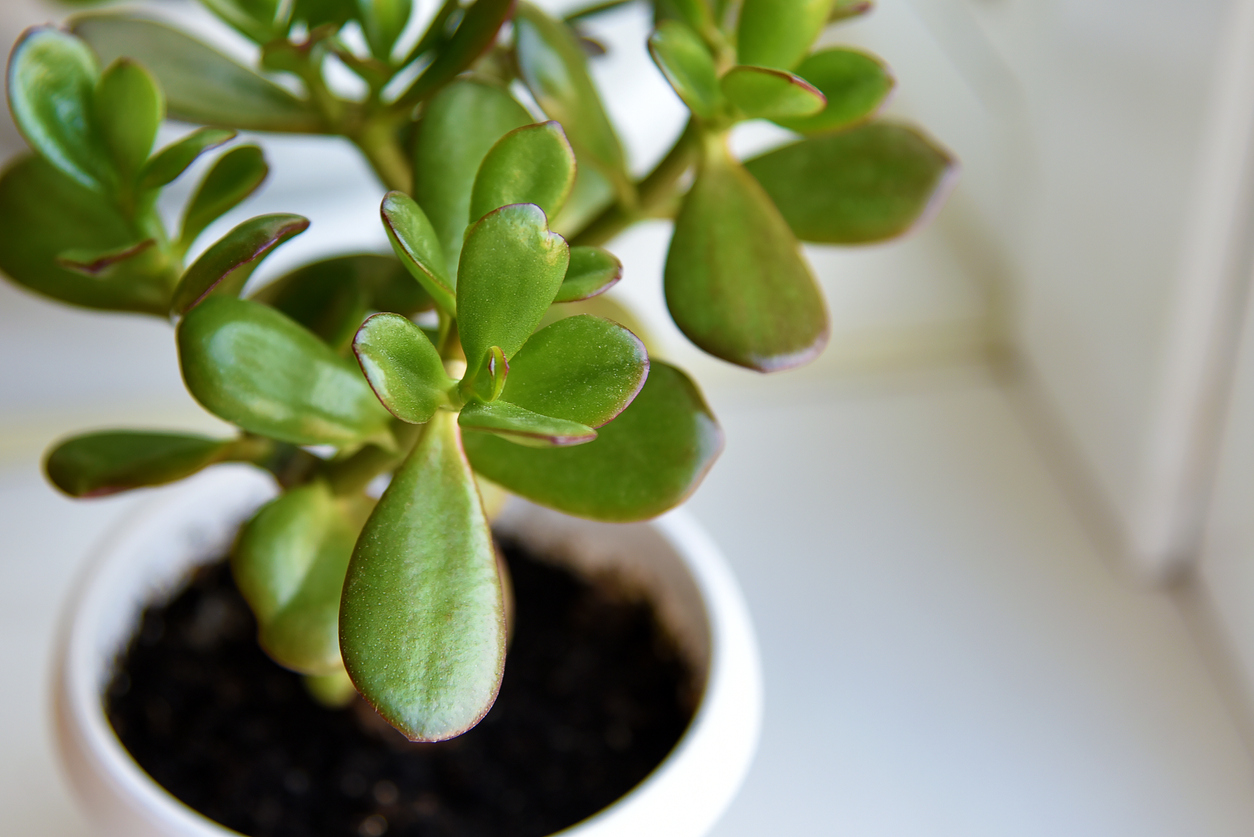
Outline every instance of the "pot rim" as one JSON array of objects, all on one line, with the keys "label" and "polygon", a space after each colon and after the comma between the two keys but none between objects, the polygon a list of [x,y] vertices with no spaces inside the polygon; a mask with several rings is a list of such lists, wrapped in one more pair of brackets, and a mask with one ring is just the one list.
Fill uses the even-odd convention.
[{"label": "pot rim", "polygon": [[[63,612],[54,670],[55,730],[62,763],[80,799],[105,823],[145,821],[153,835],[176,837],[220,837],[237,834],[180,802],[143,771],[118,740],[102,710],[100,674],[102,668],[99,632],[109,606],[110,580],[125,573],[138,544],[153,528],[190,527],[209,499],[224,506],[217,516],[231,521],[230,532],[275,489],[245,468],[225,466],[159,492],[124,516],[92,553]],[[732,800],[752,761],[760,729],[762,705],[761,671],[756,642],[744,597],[718,548],[690,514],[679,508],[644,524],[658,534],[687,570],[703,601],[710,641],[709,665],[701,701],[687,730],[670,754],[637,787],[608,807],[551,837],[638,837],[643,834],[705,835]],[[203,544],[182,566],[221,554],[226,544]],[[149,600],[178,579],[168,578],[145,596]],[[181,554],[196,548],[184,544]],[[132,824],[126,831],[139,837]],[[611,529],[624,524],[600,524]]]}]

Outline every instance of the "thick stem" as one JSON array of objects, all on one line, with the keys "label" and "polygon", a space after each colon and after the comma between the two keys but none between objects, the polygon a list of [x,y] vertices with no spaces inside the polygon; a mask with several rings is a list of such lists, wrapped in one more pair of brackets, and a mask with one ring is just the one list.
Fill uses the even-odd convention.
[{"label": "thick stem", "polygon": [[413,191],[413,169],[407,155],[397,139],[397,127],[394,117],[380,113],[366,118],[360,131],[350,137],[362,152],[380,180],[390,190],[398,190],[407,194]]}]

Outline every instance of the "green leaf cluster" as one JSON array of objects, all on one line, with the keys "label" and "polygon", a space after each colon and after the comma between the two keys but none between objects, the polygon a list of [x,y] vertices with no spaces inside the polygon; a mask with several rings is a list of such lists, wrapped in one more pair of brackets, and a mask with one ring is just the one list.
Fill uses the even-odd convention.
[{"label": "green leaf cluster", "polygon": [[[169,483],[221,462],[245,462],[271,473],[282,491],[244,526],[231,561],[237,583],[257,616],[260,645],[279,663],[308,676],[312,692],[327,701],[345,676],[386,719],[415,741],[456,736],[484,716],[499,689],[506,644],[505,601],[479,480],[568,513],[609,521],[639,521],[673,508],[696,488],[722,448],[722,431],[694,383],[680,369],[649,356],[630,315],[602,294],[622,278],[623,265],[604,245],[633,223],[652,218],[674,219],[662,285],[673,318],[694,343],[720,358],[768,372],[813,358],[828,333],[824,300],[798,243],[854,244],[894,238],[926,217],[954,166],[948,155],[917,130],[874,118],[894,84],[882,62],[855,49],[812,49],[824,25],[868,10],[860,0],[652,0],[651,58],[692,113],[688,126],[653,172],[636,178],[591,72],[587,42],[574,27],[626,2],[595,3],[560,20],[521,0],[446,0],[418,27],[413,0],[200,0],[260,56],[253,67],[139,11],[101,11],[26,32],[13,51],[7,81],[15,121],[32,150],[0,175],[0,269],[21,286],[71,305],[155,315],[173,322],[182,378],[198,403],[239,430],[231,439],[155,430],[94,432],[64,440],[45,460],[49,480],[71,496],[86,497]],[[333,135],[354,143],[386,189],[379,215],[392,252],[344,254],[306,264],[258,287],[254,276],[272,252],[311,226],[300,214],[248,217],[208,242],[205,233],[260,188],[269,170],[260,146],[232,143],[241,130]],[[728,151],[727,132],[748,119],[767,119],[796,134],[795,142],[746,162]],[[208,154],[200,180],[172,224],[157,211],[162,192]],[[351,98],[335,93],[327,75],[345,69],[360,77],[364,94]],[[164,148],[153,148],[166,117],[199,126]]]}]

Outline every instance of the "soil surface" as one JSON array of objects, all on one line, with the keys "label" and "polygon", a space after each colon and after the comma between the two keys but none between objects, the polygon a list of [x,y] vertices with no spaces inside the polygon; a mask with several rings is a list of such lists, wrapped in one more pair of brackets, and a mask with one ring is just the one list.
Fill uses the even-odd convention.
[{"label": "soil surface", "polygon": [[691,675],[671,642],[658,628],[650,606],[615,595],[608,585],[592,585],[505,544],[517,600],[515,630],[499,698],[483,722],[462,737],[438,744],[410,744],[359,700],[345,710],[325,710],[309,697],[299,676],[274,664],[255,644],[255,623],[224,562],[200,569],[180,595],[145,610],[139,632],[120,660],[106,697],[107,715],[125,746],[145,770],[184,803],[232,829],[253,837],[489,837],[540,837],[569,826],[598,811],[637,785],[673,748],[690,722],[695,699]]}]

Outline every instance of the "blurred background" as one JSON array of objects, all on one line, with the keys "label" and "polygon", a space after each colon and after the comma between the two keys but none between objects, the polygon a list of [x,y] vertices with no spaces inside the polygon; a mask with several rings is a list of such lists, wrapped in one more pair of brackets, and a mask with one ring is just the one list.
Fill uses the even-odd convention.
[{"label": "blurred background", "polygon": [[[759,757],[742,793],[714,834],[989,835],[1254,835],[1254,329],[1248,295],[1254,256],[1254,0],[878,0],[873,14],[827,31],[825,42],[860,46],[883,56],[899,80],[890,114],[922,125],[962,161],[960,184],[931,225],[902,242],[858,248],[808,247],[832,311],[832,343],[816,363],[768,378],[709,359],[687,345],[666,316],[659,279],[669,230],[661,223],[634,228],[613,245],[627,267],[617,294],[643,314],[664,354],[693,372],[727,429],[728,448],[689,507],[725,549],[743,584],[760,634],[768,707]],[[0,284],[0,782],[0,811],[26,835],[89,835],[55,769],[45,699],[57,612],[93,542],[143,496],[70,504],[41,482],[39,452],[60,434],[93,427],[214,428],[180,385],[171,328],[147,318],[73,311]],[[312,218],[312,229],[265,264],[263,279],[320,254],[388,248],[376,216],[382,190],[350,149],[336,140],[262,137],[273,172],[262,193],[212,228],[202,243],[255,213],[290,210]],[[650,23],[644,9],[623,8],[588,25],[610,49],[594,66],[636,171],[648,170],[682,126],[683,110],[643,50]],[[4,0],[0,39],[10,45],[27,25],[63,19],[69,7],[39,0]],[[152,3],[245,58],[247,52],[192,2]],[[784,132],[749,123],[733,139],[746,152],[784,141]],[[24,146],[6,117],[0,125],[0,157],[9,158]]]}]

